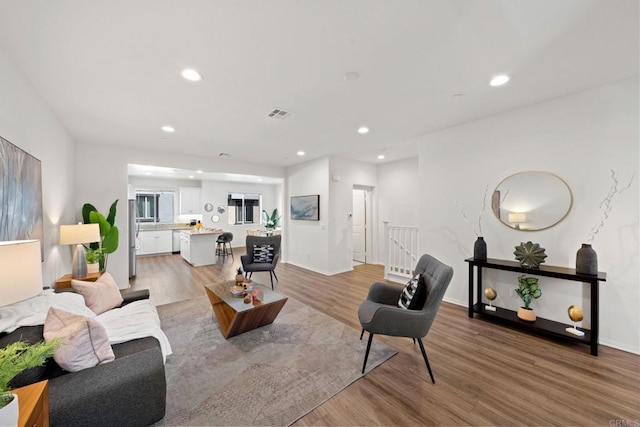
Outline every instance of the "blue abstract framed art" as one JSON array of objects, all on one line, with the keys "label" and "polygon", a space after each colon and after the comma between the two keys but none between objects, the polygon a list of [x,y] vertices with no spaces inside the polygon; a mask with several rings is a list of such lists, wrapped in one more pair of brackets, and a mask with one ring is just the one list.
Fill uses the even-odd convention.
[{"label": "blue abstract framed art", "polygon": [[292,196],[291,199],[290,218],[293,220],[302,220],[319,221],[319,195],[309,195],[305,196]]},{"label": "blue abstract framed art", "polygon": [[44,260],[44,253],[43,242],[44,236],[43,223],[42,186],[41,162],[37,159],[0,136],[0,241],[39,239],[41,244],[42,260]]}]

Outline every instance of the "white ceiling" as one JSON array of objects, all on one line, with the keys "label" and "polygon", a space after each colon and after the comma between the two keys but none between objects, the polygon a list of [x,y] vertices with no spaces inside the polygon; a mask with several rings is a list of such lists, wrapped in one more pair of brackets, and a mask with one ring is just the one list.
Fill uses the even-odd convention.
[{"label": "white ceiling", "polygon": [[[77,142],[135,146],[146,149],[214,157],[224,151],[239,160],[284,167],[330,154],[372,162],[383,152],[387,162],[417,155],[416,139],[421,134],[639,75],[638,0],[270,0],[223,0],[119,0],[97,1],[75,0],[0,0],[0,42]],[[204,77],[200,83],[187,82],[179,76],[184,67],[196,68]],[[487,84],[491,76],[506,72],[513,78],[505,87],[491,88]],[[294,113],[283,122],[265,117],[275,107]],[[370,134],[360,135],[355,130],[363,124],[371,128]],[[164,125],[174,126],[177,132],[168,135],[159,129]],[[355,70],[361,77],[346,81],[344,74]],[[296,155],[298,149],[307,152],[303,158]]]}]

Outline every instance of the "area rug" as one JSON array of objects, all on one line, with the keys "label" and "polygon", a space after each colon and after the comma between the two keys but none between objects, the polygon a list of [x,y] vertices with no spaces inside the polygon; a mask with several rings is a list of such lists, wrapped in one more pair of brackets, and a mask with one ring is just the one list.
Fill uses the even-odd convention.
[{"label": "area rug", "polygon": [[[208,299],[203,297],[157,307],[163,328],[169,339],[174,352],[166,361],[167,393],[167,409],[165,418],[156,426],[266,425],[271,426],[288,426],[339,392],[362,376],[361,370],[367,339],[360,341],[360,332],[291,298],[287,302],[274,323],[226,340],[222,336]],[[368,372],[397,353],[383,344],[373,342],[367,365]]]}]

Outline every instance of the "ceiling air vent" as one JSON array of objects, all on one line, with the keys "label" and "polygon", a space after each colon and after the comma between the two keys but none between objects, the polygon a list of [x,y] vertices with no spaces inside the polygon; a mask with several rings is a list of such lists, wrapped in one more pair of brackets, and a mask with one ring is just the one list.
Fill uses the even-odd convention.
[{"label": "ceiling air vent", "polygon": [[281,109],[275,109],[270,112],[269,112],[267,116],[274,119],[283,120],[292,115],[292,113]]}]

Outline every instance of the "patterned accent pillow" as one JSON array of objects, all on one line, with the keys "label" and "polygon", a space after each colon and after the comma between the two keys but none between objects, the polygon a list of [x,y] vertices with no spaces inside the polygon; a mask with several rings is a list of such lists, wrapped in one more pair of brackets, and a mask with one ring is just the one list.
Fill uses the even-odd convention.
[{"label": "patterned accent pillow", "polygon": [[253,244],[253,263],[273,263],[274,254],[273,256],[274,249],[273,245],[257,245]]},{"label": "patterned accent pillow", "polygon": [[413,278],[405,285],[398,302],[398,307],[410,310],[421,310],[424,306],[427,296],[427,289],[422,275],[418,278]]}]

